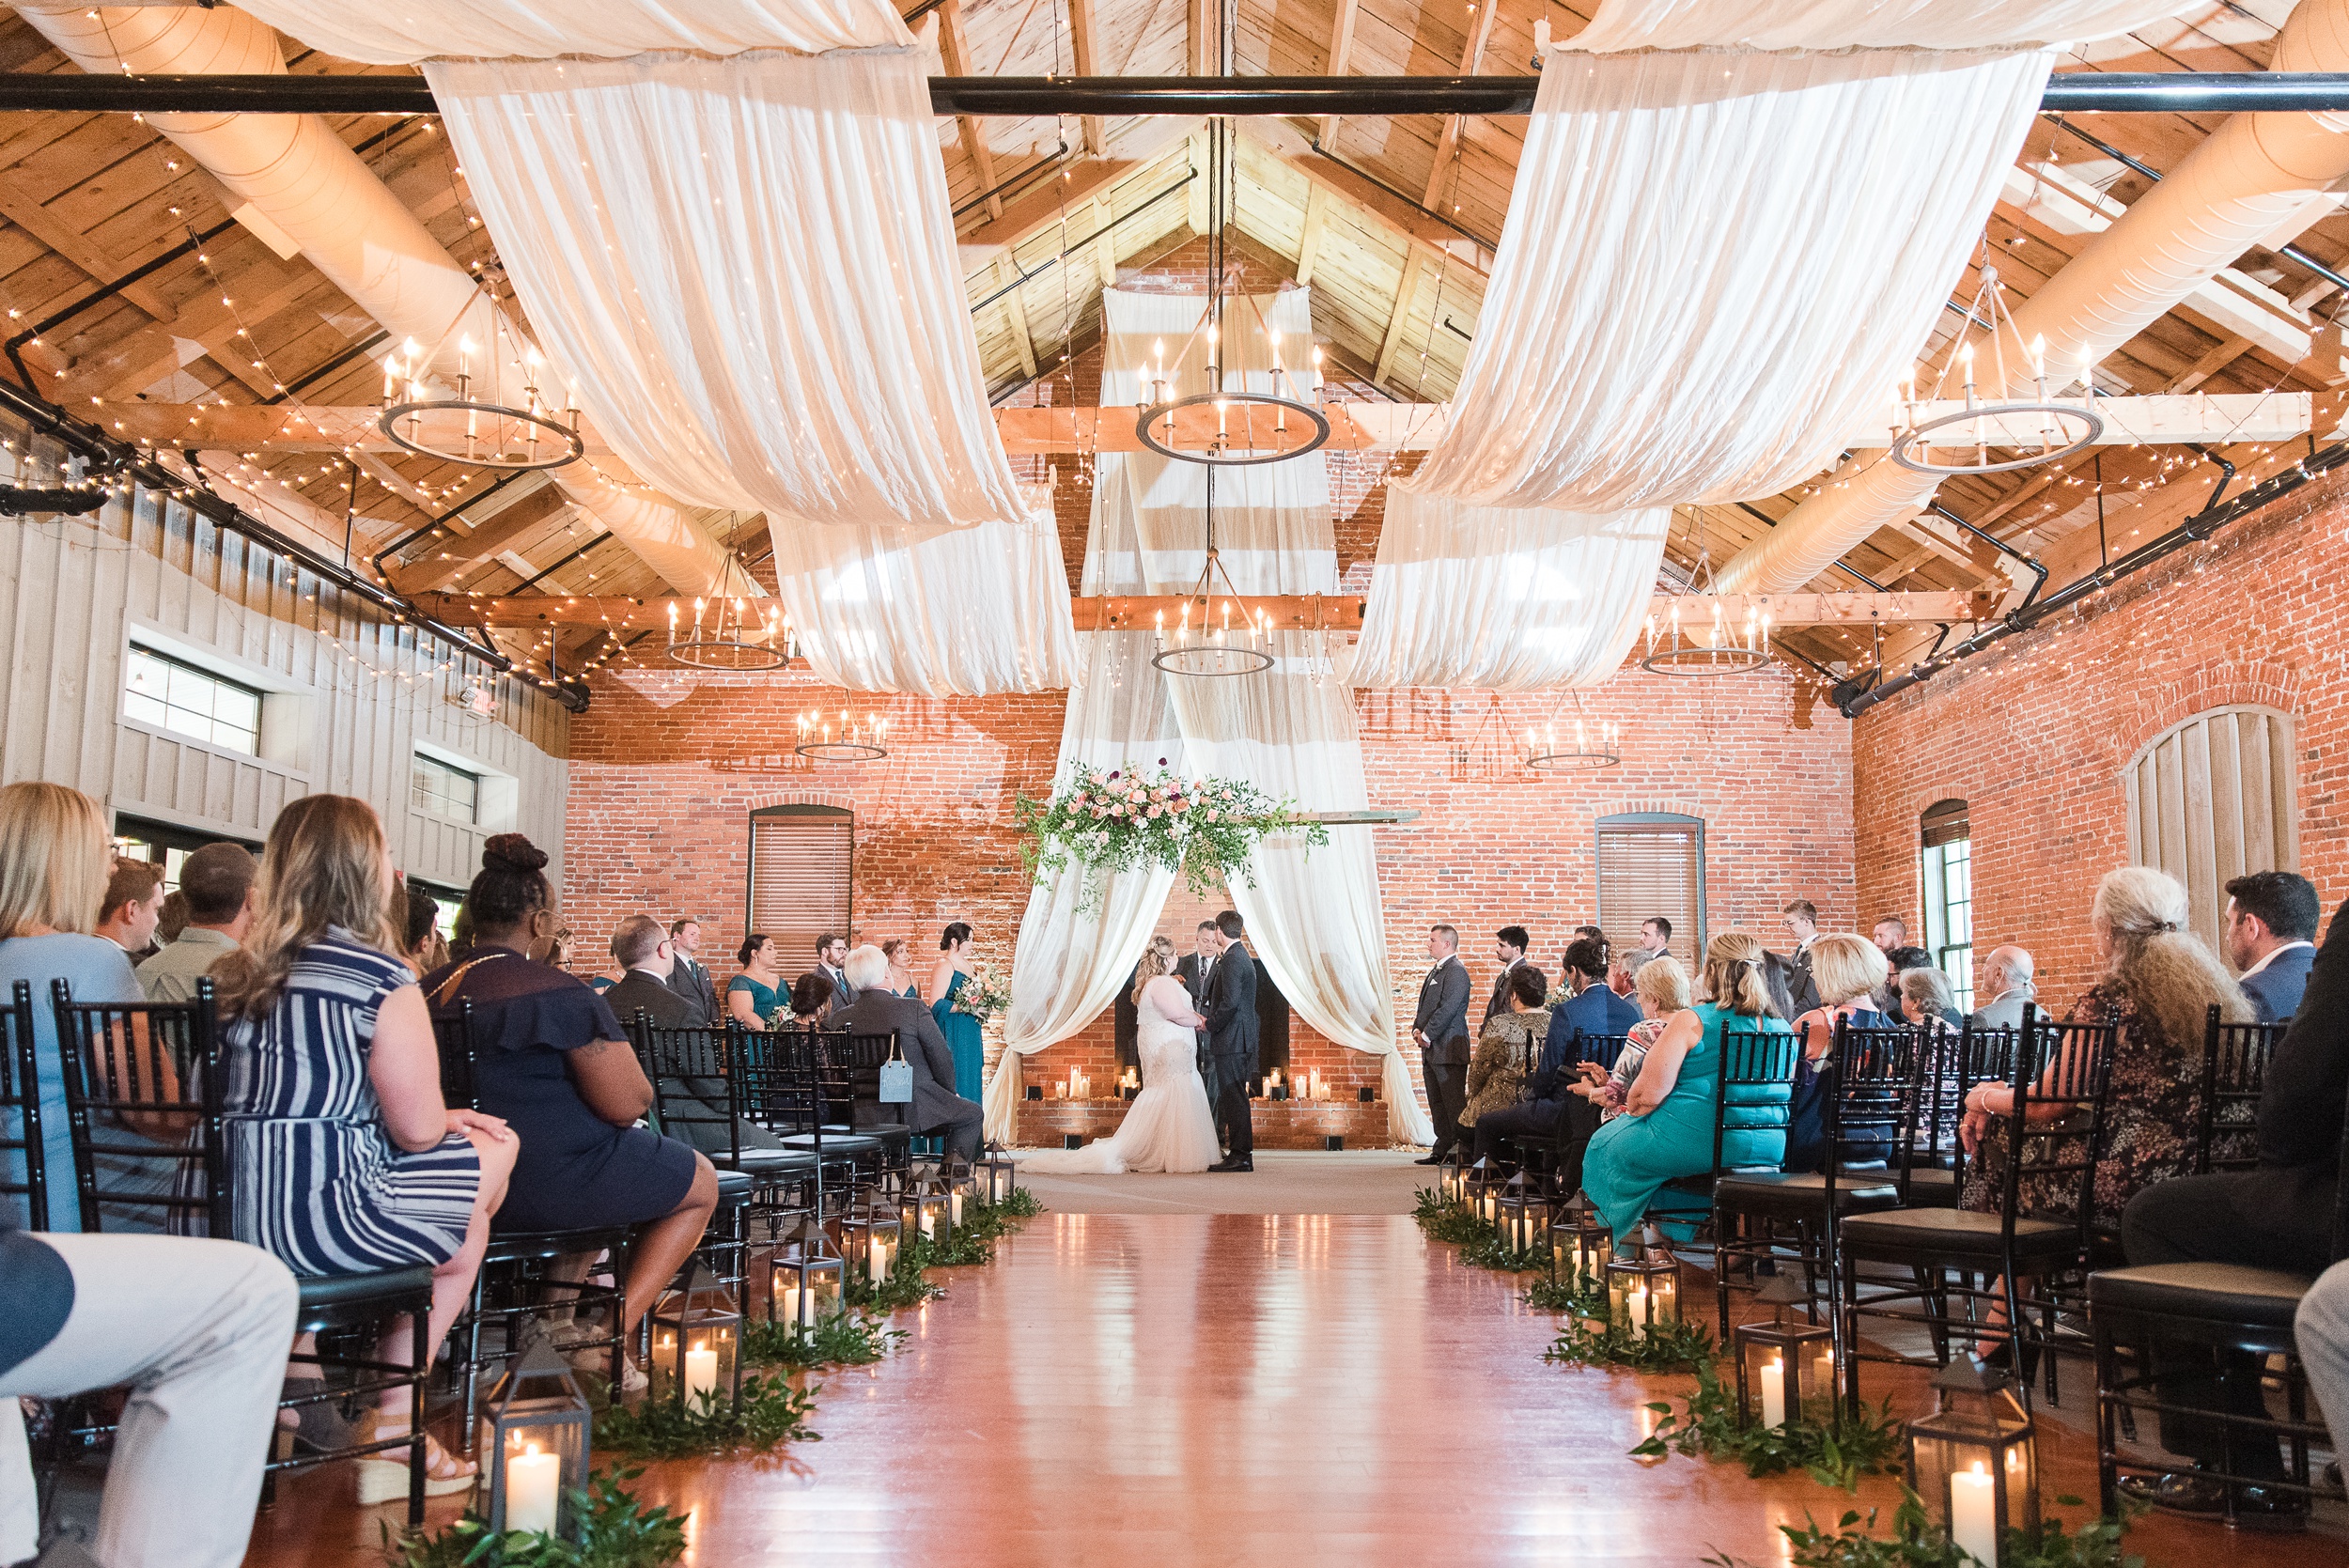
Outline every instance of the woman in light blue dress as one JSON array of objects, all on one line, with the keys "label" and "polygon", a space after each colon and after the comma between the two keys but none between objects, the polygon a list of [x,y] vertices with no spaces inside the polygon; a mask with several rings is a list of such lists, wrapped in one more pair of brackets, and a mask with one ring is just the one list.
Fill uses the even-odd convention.
[{"label": "woman in light blue dress", "polygon": [[957,1095],[981,1102],[984,1093],[982,1022],[977,1016],[955,1010],[954,1001],[968,978],[967,965],[972,950],[972,926],[957,921],[945,926],[940,943],[941,955],[934,968],[928,990],[933,1016],[947,1042],[954,1062]]},{"label": "woman in light blue dress", "polygon": [[[1728,932],[1708,944],[1705,962],[1706,1001],[1672,1016],[1644,1061],[1627,1096],[1624,1114],[1603,1125],[1591,1140],[1584,1161],[1584,1190],[1615,1237],[1631,1236],[1653,1208],[1679,1212],[1684,1218],[1664,1223],[1676,1239],[1687,1239],[1688,1220],[1705,1209],[1705,1200],[1692,1193],[1678,1201],[1665,1189],[1672,1180],[1713,1172],[1715,1109],[1719,1097],[1725,1031],[1787,1034],[1790,1026],[1776,1014],[1764,980],[1762,944],[1750,935]],[[1736,1086],[1725,1121],[1722,1158],[1726,1167],[1778,1167],[1784,1157],[1790,1083]]]}]

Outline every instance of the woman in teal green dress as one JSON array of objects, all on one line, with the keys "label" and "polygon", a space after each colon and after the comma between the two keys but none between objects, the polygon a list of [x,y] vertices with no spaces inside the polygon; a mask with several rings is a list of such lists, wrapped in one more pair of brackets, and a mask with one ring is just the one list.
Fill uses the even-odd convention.
[{"label": "woman in teal green dress", "polygon": [[954,1001],[968,978],[967,967],[972,948],[972,928],[967,923],[956,922],[944,926],[940,944],[941,955],[935,966],[928,988],[932,1014],[947,1042],[955,1066],[955,1094],[971,1101],[984,1100],[982,1022],[977,1016],[955,1010]]},{"label": "woman in teal green dress", "polygon": [[752,932],[737,951],[741,971],[728,983],[725,1000],[728,1020],[750,1030],[770,1030],[779,1011],[787,1019],[791,1010],[791,987],[780,971],[780,955],[771,936]]},{"label": "woman in teal green dress", "polygon": [[[1665,1186],[1675,1178],[1705,1174],[1713,1171],[1715,1110],[1719,1094],[1725,1030],[1788,1034],[1790,1026],[1775,1013],[1764,977],[1762,943],[1750,935],[1728,932],[1708,943],[1705,965],[1706,1001],[1673,1015],[1646,1057],[1626,1096],[1625,1114],[1604,1124],[1587,1145],[1583,1189],[1615,1237],[1629,1237],[1652,1210],[1679,1210],[1684,1218],[1659,1221],[1675,1239],[1688,1240],[1688,1223],[1707,1207],[1704,1200],[1692,1194],[1677,1202]],[[1791,1084],[1736,1085],[1724,1121],[1723,1161],[1727,1166],[1777,1168],[1783,1160]]]}]

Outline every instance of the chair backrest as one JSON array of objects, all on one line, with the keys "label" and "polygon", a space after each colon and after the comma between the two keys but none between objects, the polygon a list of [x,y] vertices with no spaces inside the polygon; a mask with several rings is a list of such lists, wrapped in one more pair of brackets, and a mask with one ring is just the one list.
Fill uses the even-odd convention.
[{"label": "chair backrest", "polygon": [[74,1002],[66,979],[52,982],[59,1053],[83,1229],[228,1235],[228,1198],[222,1150],[216,1003],[210,981],[199,979],[194,1000],[182,1003]]},{"label": "chair backrest", "polygon": [[827,1110],[838,1110],[842,1123],[853,1126],[853,1105],[859,1101],[877,1102],[880,1064],[901,1054],[896,1031],[877,1033],[825,1032],[818,1037]]},{"label": "chair backrest", "polygon": [[1846,1016],[1837,1017],[1831,1048],[1820,1066],[1823,1079],[1823,1125],[1826,1141],[1825,1181],[1831,1195],[1844,1166],[1883,1165],[1899,1185],[1906,1204],[1923,1080],[1936,1059],[1940,1032],[1921,1025],[1859,1026]]},{"label": "chair backrest", "polygon": [[1791,1110],[1792,1084],[1801,1046],[1790,1030],[1768,1031],[1724,1024],[1721,1032],[1721,1061],[1715,1106],[1714,1174],[1735,1170],[1777,1170],[1782,1166]]},{"label": "chair backrest", "polygon": [[2021,1189],[2024,1177],[2051,1178],[2056,1189],[2068,1190],[2076,1212],[2083,1251],[2090,1246],[2095,1230],[2094,1182],[2108,1135],[2111,1074],[2118,1025],[2053,1020],[2027,1002],[2015,1054],[2013,1108],[2004,1119],[2006,1157],[2000,1198],[2001,1224],[2010,1237],[2016,1219],[2026,1215]]},{"label": "chair backrest", "polygon": [[1967,1157],[1959,1134],[1967,1094],[1979,1083],[2010,1079],[2017,1031],[2008,1027],[1978,1027],[1969,1021],[1957,1031],[1922,1026],[1919,1032],[1920,1049],[1924,1052],[1909,1168],[1939,1168],[1952,1170],[1956,1185],[1962,1189]]},{"label": "chair backrest", "polygon": [[[664,1028],[654,1026],[646,1013],[639,1009],[629,1022],[630,1035],[653,1090],[655,1113],[663,1133],[695,1144],[723,1164],[739,1168],[741,1153],[733,1031],[702,1027]],[[713,1137],[696,1136],[687,1129],[698,1126],[718,1133]]]},{"label": "chair backrest", "polygon": [[473,1007],[470,999],[460,997],[453,1004],[432,1011],[431,1021],[439,1061],[444,1104],[453,1109],[479,1110],[476,1067],[477,1050],[472,1025]]},{"label": "chair backrest", "polygon": [[2214,1003],[2208,1009],[2195,1136],[2193,1172],[2198,1174],[2250,1169],[2257,1164],[2254,1123],[2267,1066],[2288,1026],[2282,1023],[2229,1023],[2222,1021],[2220,1006]]},{"label": "chair backrest", "polygon": [[[20,1215],[25,1228],[37,1232],[49,1230],[46,1175],[34,1031],[35,1019],[30,981],[14,981],[10,1003],[0,1018],[0,1197],[22,1197]],[[23,1180],[15,1179],[11,1172],[21,1172]]]},{"label": "chair backrest", "polygon": [[1629,1040],[1627,1034],[1595,1033],[1578,1031],[1572,1061],[1596,1063],[1611,1067]]}]

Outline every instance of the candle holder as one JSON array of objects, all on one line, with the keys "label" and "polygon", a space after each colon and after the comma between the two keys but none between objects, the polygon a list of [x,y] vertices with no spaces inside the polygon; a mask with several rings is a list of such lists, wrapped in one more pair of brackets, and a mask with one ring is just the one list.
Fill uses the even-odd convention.
[{"label": "candle holder", "polygon": [[2004,1547],[2010,1530],[2020,1530],[2035,1538],[2040,1521],[2034,1421],[2014,1394],[2011,1378],[1969,1356],[1953,1361],[1934,1379],[1937,1404],[1934,1412],[1906,1423],[1906,1482],[1954,1545],[1994,1568],[2010,1560]]},{"label": "candle holder", "polygon": [[1654,1224],[1642,1226],[1630,1256],[1624,1256],[1620,1245],[1605,1269],[1611,1320],[1626,1325],[1634,1338],[1643,1338],[1660,1327],[1679,1325],[1679,1263]]},{"label": "candle holder", "polygon": [[969,1208],[978,1201],[980,1192],[974,1168],[971,1161],[958,1156],[949,1155],[941,1166],[940,1179],[947,1193],[950,1228],[959,1229],[963,1226]]},{"label": "candle holder", "polygon": [[926,1177],[909,1186],[900,1202],[899,1218],[905,1235],[919,1235],[941,1250],[950,1245],[953,1227],[953,1219],[948,1192],[935,1177]]},{"label": "candle holder", "polygon": [[1538,1246],[1547,1228],[1548,1203],[1522,1171],[1513,1175],[1505,1185],[1496,1208],[1495,1232],[1515,1251],[1528,1251]]},{"label": "candle holder", "polygon": [[1610,1235],[1594,1204],[1579,1190],[1554,1214],[1549,1226],[1552,1279],[1579,1281],[1594,1288],[1602,1280],[1612,1251]]},{"label": "candle holder", "polygon": [[978,1166],[985,1201],[991,1206],[999,1206],[1008,1202],[1016,1188],[1016,1166],[999,1142],[989,1142]]},{"label": "candle holder", "polygon": [[842,1252],[848,1268],[875,1284],[893,1274],[904,1233],[896,1203],[882,1197],[878,1188],[864,1188],[863,1208],[853,1208],[841,1218]]},{"label": "candle holder", "polygon": [[487,1523],[491,1534],[529,1529],[576,1542],[579,1530],[572,1495],[586,1485],[591,1461],[592,1409],[565,1358],[543,1339],[534,1339],[491,1391],[483,1415],[480,1452],[488,1457]]},{"label": "candle holder", "polygon": [[771,1263],[769,1320],[809,1329],[843,1312],[848,1260],[833,1247],[829,1232],[810,1217],[786,1237],[786,1248]]},{"label": "candle holder", "polygon": [[1810,1294],[1791,1273],[1775,1275],[1755,1294],[1755,1301],[1772,1308],[1771,1322],[1738,1325],[1732,1331],[1740,1427],[1794,1425],[1815,1400],[1825,1398],[1831,1413],[1834,1394],[1833,1329],[1828,1326],[1789,1319],[1790,1309],[1809,1305]]},{"label": "candle holder", "polygon": [[656,1303],[650,1313],[652,1352],[647,1367],[649,1400],[673,1403],[681,1409],[712,1408],[721,1398],[739,1409],[741,1364],[739,1353],[741,1314],[721,1282],[698,1258],[692,1265],[682,1286]]},{"label": "candle holder", "polygon": [[1467,1164],[1462,1160],[1459,1145],[1455,1142],[1452,1153],[1439,1171],[1439,1180],[1441,1195],[1446,1201],[1456,1203],[1464,1203],[1468,1202],[1467,1180]]},{"label": "candle holder", "polygon": [[1498,1170],[1487,1157],[1478,1159],[1469,1167],[1463,1177],[1464,1196],[1473,1215],[1481,1221],[1489,1224],[1494,1222],[1501,1182]]}]

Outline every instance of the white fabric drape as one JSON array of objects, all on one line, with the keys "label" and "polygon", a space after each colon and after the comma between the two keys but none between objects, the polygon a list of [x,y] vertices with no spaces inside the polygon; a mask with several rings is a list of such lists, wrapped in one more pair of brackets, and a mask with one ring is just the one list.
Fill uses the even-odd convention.
[{"label": "white fabric drape", "polygon": [[910,37],[896,12],[879,0],[388,0],[380,4],[355,4],[350,0],[242,0],[241,8],[310,46],[345,59],[380,64],[413,64],[438,57],[524,58],[617,57],[664,50],[692,50],[719,55],[757,49],[786,49],[803,53],[906,44]]},{"label": "white fabric drape", "polygon": [[1448,429],[1417,474],[1400,488],[1475,505],[1598,512],[1776,493],[1826,465],[1853,428],[1888,409],[1958,277],[2034,112],[2052,57],[2039,51],[1976,55],[1917,52],[1772,54],[1728,51],[1551,55],[1545,68],[1495,268]]},{"label": "white fabric drape", "polygon": [[1606,0],[1589,24],[1564,47],[1585,51],[1734,47],[1759,49],[1922,48],[1958,50],[2091,41],[2126,32],[2192,8],[2187,0]]},{"label": "white fabric drape", "polygon": [[1397,489],[1389,495],[1363,627],[1349,671],[1350,683],[1361,688],[1443,687],[1523,691],[1599,684],[1619,672],[1655,588],[1672,513],[1666,506],[1596,516],[1545,509],[1484,508]]}]

